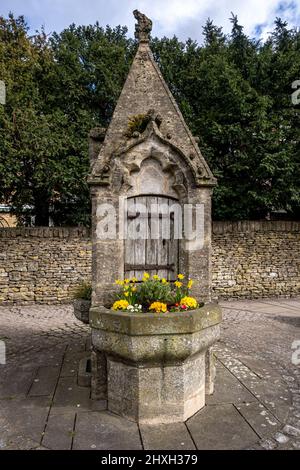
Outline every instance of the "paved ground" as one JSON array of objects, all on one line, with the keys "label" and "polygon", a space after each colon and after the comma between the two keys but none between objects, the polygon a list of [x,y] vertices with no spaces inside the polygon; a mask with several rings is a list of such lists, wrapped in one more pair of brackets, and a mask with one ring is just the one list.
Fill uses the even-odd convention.
[{"label": "paved ground", "polygon": [[34,306],[20,307],[0,307],[0,338],[6,342],[7,352],[7,365],[0,365],[0,449],[149,449],[244,449],[248,448],[285,449],[300,449],[300,367],[292,364],[292,343],[300,338],[300,299],[222,302],[224,315],[222,338],[216,349],[218,373],[215,394],[208,399],[206,407],[185,423],[159,426],[140,426],[103,411],[96,411],[90,399],[90,389],[77,386],[77,372],[79,359],[88,353],[88,328],[74,319],[71,306],[57,307]]}]

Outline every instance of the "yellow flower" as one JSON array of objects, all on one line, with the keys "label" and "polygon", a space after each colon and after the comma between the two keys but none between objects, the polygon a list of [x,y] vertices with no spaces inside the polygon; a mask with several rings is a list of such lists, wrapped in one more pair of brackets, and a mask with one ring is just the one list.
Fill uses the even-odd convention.
[{"label": "yellow flower", "polygon": [[132,279],[131,277],[131,282],[134,283],[135,283],[139,280],[135,277],[133,277]]},{"label": "yellow flower", "polygon": [[126,310],[129,304],[127,300],[119,300],[113,303],[112,309],[117,311],[118,310]]},{"label": "yellow flower", "polygon": [[166,279],[164,278],[161,279],[162,284],[167,284],[168,283]]},{"label": "yellow flower", "polygon": [[125,292],[124,294],[126,298],[127,297],[129,296],[129,292]]},{"label": "yellow flower", "polygon": [[149,310],[153,310],[157,313],[165,313],[167,310],[167,305],[164,303],[158,302],[154,302],[150,305]]},{"label": "yellow flower", "polygon": [[179,288],[182,286],[182,282],[176,281],[175,280],[174,285]]},{"label": "yellow flower", "polygon": [[153,279],[155,280],[159,280],[160,279],[158,275],[153,275]]},{"label": "yellow flower", "polygon": [[129,284],[130,280],[126,278],[125,280],[124,278],[124,283],[127,284]]},{"label": "yellow flower", "polygon": [[124,283],[124,281],[118,279],[118,280],[115,281],[115,284],[122,286]]},{"label": "yellow flower", "polygon": [[187,297],[183,297],[180,301],[181,306],[182,305],[186,305],[188,308],[193,309],[197,308],[198,304],[197,300],[196,299],[192,297],[186,296]]},{"label": "yellow flower", "polygon": [[190,279],[188,282],[187,286],[189,290],[191,288],[194,282],[194,281]]},{"label": "yellow flower", "polygon": [[145,272],[144,271],[143,278],[143,279],[148,280],[150,277],[149,273]]},{"label": "yellow flower", "polygon": [[131,290],[133,292],[134,292],[138,289],[136,287],[132,287]]},{"label": "yellow flower", "polygon": [[177,275],[178,279],[183,280],[185,276],[183,274],[179,274]]}]

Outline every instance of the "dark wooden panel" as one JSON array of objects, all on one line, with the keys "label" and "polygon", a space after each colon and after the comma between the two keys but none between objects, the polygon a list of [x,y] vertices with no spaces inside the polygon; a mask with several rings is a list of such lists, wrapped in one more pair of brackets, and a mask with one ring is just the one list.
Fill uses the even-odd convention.
[{"label": "dark wooden panel", "polygon": [[[124,269],[126,278],[134,276],[141,280],[144,272],[148,272],[151,276],[155,274],[170,280],[175,280],[178,270],[178,240],[174,240],[174,214],[169,214],[169,207],[175,202],[171,199],[152,195],[150,196],[144,196],[128,199],[128,204],[127,221],[128,227],[136,231],[137,239],[125,239],[125,264]],[[139,229],[145,231],[147,238],[138,238]],[[147,209],[146,213],[136,204],[143,204]],[[158,204],[158,210],[153,212],[150,207]],[[165,205],[165,211],[160,212],[161,205]]]}]

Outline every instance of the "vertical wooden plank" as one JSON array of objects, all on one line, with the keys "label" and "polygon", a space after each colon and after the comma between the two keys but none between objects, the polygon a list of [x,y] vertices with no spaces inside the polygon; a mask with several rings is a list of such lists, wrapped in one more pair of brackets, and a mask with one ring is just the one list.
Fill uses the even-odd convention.
[{"label": "vertical wooden plank", "polygon": [[[132,216],[135,212],[135,202],[134,198],[129,198],[131,199],[127,199],[127,212],[126,217],[125,238],[124,242],[125,246],[125,264],[135,264],[135,240],[131,239],[128,227],[131,222],[132,224]],[[135,275],[135,271],[126,271],[125,269],[124,276],[126,278],[130,278]]]},{"label": "vertical wooden plank", "polygon": [[[127,200],[128,224],[132,224],[130,231],[126,225],[125,254],[125,263],[128,264],[140,265],[140,269],[133,271],[128,270],[124,273],[126,277],[136,277],[141,280],[145,269],[151,276],[157,274],[170,280],[175,280],[178,272],[178,260],[179,240],[174,240],[175,230],[174,219],[169,212],[170,207],[174,201],[167,198],[154,196],[145,196],[141,197],[131,198]],[[170,265],[174,264],[174,270],[165,268],[165,269],[148,270],[146,266],[153,265]],[[157,213],[151,214],[151,205],[158,205]],[[139,214],[140,209],[139,204],[144,205],[144,213]],[[161,204],[167,206],[168,210],[162,210]],[[136,233],[139,238],[132,238],[132,233]],[[145,230],[146,239],[142,235]],[[139,230],[142,236],[138,236]]]},{"label": "vertical wooden plank", "polygon": [[170,268],[169,275],[169,280],[175,281],[174,280],[176,279],[178,272],[178,239],[175,240],[174,237],[175,233],[173,232],[175,231],[174,226],[174,218],[171,213],[170,216],[170,239],[168,257],[168,262],[171,266],[173,264],[174,268],[172,271]]},{"label": "vertical wooden plank", "polygon": [[[159,219],[160,233],[160,239],[158,242],[158,255],[157,259],[158,259],[157,263],[160,265],[168,265],[168,251],[169,239],[168,241],[169,231],[168,227],[169,221],[166,217],[166,213],[162,210],[162,206],[168,204],[168,200],[162,197],[158,197],[158,203],[160,207],[159,211],[161,215]],[[158,276],[168,278],[168,271],[169,270],[165,269],[158,270]]]},{"label": "vertical wooden plank", "polygon": [[[135,240],[135,256],[134,254],[135,259],[134,263],[141,266],[141,268],[136,270],[135,275],[139,281],[143,276],[144,270],[146,263],[146,240],[144,237],[145,233],[143,232],[148,231],[148,223],[145,208],[139,215],[136,221],[136,225],[137,233],[139,232],[141,236]],[[139,213],[140,211],[139,205],[143,205],[143,206],[147,207],[147,202],[146,197],[139,197],[135,199],[136,201],[136,212]]]},{"label": "vertical wooden plank", "polygon": [[[156,211],[155,213],[151,212],[151,205],[157,205],[157,197],[153,196],[148,196],[147,199],[148,221],[148,229],[149,227],[148,235],[148,239],[146,243],[146,265],[157,265],[158,250],[158,246],[159,240],[156,238],[159,233],[159,225],[158,212]],[[157,273],[157,270],[146,271],[152,276]]]}]

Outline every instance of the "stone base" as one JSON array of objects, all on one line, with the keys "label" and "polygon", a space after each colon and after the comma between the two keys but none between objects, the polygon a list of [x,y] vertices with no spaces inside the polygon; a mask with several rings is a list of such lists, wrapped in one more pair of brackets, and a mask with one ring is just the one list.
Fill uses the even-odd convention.
[{"label": "stone base", "polygon": [[108,410],[142,424],[152,424],[182,422],[191,417],[205,405],[205,354],[200,354],[180,364],[172,366],[154,367],[136,367],[108,359]]},{"label": "stone base", "polygon": [[91,371],[92,375],[91,380],[91,399],[101,401],[107,399],[107,369],[106,358],[104,353],[98,351],[92,350],[91,355]]},{"label": "stone base", "polygon": [[217,305],[209,304],[205,306],[183,314],[179,312],[162,315],[149,312],[145,313],[115,312],[100,306],[91,308],[90,322],[92,329],[92,399],[97,400],[107,400],[108,410],[133,421],[143,424],[151,424],[183,422],[199,411],[205,404],[205,392],[212,393],[215,370],[211,346],[219,339],[220,331],[221,311]]},{"label": "stone base", "polygon": [[212,348],[208,348],[208,349],[205,356],[205,393],[208,395],[212,395],[214,392],[214,386],[216,374],[216,368],[215,363],[216,359],[214,354],[212,350]]},{"label": "stone base", "polygon": [[91,360],[90,355],[88,355],[80,360],[79,364],[78,377],[77,382],[79,386],[84,387],[90,387],[91,385]]},{"label": "stone base", "polygon": [[88,324],[89,322],[89,313],[91,305],[91,302],[88,300],[80,299],[76,299],[73,301],[74,313],[74,314],[78,320],[82,321],[83,323]]}]

